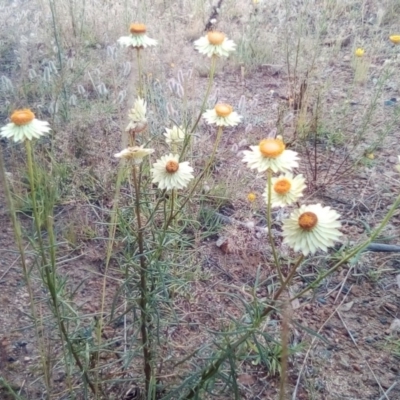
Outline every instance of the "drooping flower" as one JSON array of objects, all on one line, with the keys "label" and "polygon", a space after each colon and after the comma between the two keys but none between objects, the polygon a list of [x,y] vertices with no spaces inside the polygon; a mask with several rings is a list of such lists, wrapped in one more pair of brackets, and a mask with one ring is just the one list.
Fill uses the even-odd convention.
[{"label": "drooping flower", "polygon": [[242,117],[236,113],[230,105],[226,104],[218,104],[212,109],[208,110],[203,113],[203,116],[206,120],[208,124],[214,124],[218,126],[234,126],[238,125],[241,121]]},{"label": "drooping flower", "polygon": [[143,160],[143,158],[153,153],[155,149],[147,149],[142,146],[134,146],[132,147],[128,147],[120,152],[116,154],[114,154],[114,157],[133,161],[134,164],[140,164]]},{"label": "drooping flower", "polygon": [[179,163],[179,156],[170,154],[160,158],[157,162],[153,164],[151,171],[153,178],[152,183],[158,183],[159,188],[168,190],[185,188],[193,177],[192,172],[193,172],[193,168],[189,166],[189,162],[183,162]]},{"label": "drooping flower", "polygon": [[[293,204],[295,202],[301,197],[303,196],[302,192],[306,187],[305,183],[305,179],[302,175],[298,175],[294,177],[290,172],[285,174],[271,179],[271,207],[282,207]],[[268,203],[268,184],[263,196]]]},{"label": "drooping flower", "polygon": [[270,169],[274,172],[290,172],[293,168],[298,167],[298,161],[297,152],[285,149],[285,145],[281,139],[268,138],[261,141],[258,146],[250,146],[251,151],[244,151],[245,156],[242,160],[247,163],[249,168],[256,169],[260,172],[263,172]]},{"label": "drooping flower", "polygon": [[135,100],[134,107],[129,111],[128,115],[129,121],[128,125],[125,130],[129,132],[139,133],[143,131],[147,126],[146,112],[147,106],[145,100],[139,97]]},{"label": "drooping flower", "polygon": [[359,58],[363,57],[363,56],[365,52],[365,50],[361,48],[357,48],[355,51],[355,56],[357,57],[361,57]]},{"label": "drooping flower", "polygon": [[130,35],[121,37],[118,39],[118,43],[124,47],[139,48],[144,48],[157,45],[157,41],[148,37],[146,34],[147,29],[145,24],[139,23],[134,23],[130,25]]},{"label": "drooping flower", "polygon": [[184,142],[185,136],[185,131],[183,127],[181,126],[173,126],[173,128],[171,129],[166,128],[166,133],[165,131],[164,135],[166,138],[166,143],[170,145],[173,144],[179,144],[183,142]]},{"label": "drooping flower", "polygon": [[341,236],[340,228],[341,224],[338,220],[340,216],[337,212],[329,207],[322,207],[320,203],[313,205],[304,205],[290,215],[290,218],[283,221],[283,231],[284,243],[286,243],[296,251],[302,252],[304,256],[315,253],[319,249],[326,252],[329,247],[333,246],[335,241]]},{"label": "drooping flower", "polygon": [[389,38],[392,43],[396,45],[400,44],[400,35],[398,34],[394,35],[391,35]]},{"label": "drooping flower", "polygon": [[35,138],[39,138],[44,135],[48,133],[51,129],[48,122],[36,119],[34,113],[29,109],[21,109],[13,112],[10,118],[12,122],[1,128],[0,132],[0,136],[6,138],[11,139],[15,142],[22,142],[26,140],[31,140]]},{"label": "drooping flower", "polygon": [[216,55],[222,57],[228,57],[230,52],[234,51],[237,45],[231,40],[226,38],[225,34],[221,32],[215,31],[210,31],[204,36],[194,42],[195,47],[201,54],[205,54],[209,57]]}]

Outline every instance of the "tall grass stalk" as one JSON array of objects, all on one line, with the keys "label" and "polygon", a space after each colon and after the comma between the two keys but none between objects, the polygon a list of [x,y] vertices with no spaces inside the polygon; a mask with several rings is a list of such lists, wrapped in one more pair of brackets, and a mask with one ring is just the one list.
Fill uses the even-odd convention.
[{"label": "tall grass stalk", "polygon": [[[54,0],[49,0],[51,15],[52,24],[54,35],[54,39],[56,44],[57,50],[57,55],[60,71],[60,78],[59,83],[61,87],[62,99],[62,103],[63,117],[66,122],[69,118],[68,97],[66,86],[64,79],[64,67],[62,49],[61,40],[57,23],[56,6]],[[58,96],[55,100],[57,103]]]},{"label": "tall grass stalk", "polygon": [[30,307],[35,328],[36,337],[38,341],[40,357],[46,389],[46,397],[49,399],[51,395],[51,383],[50,372],[47,367],[46,352],[45,348],[46,348],[43,336],[39,325],[31,281],[26,260],[25,250],[23,244],[23,239],[21,231],[21,226],[16,214],[13,198],[8,182],[5,167],[2,148],[0,143],[0,181],[2,181],[6,199],[13,228],[14,235],[21,261],[22,270],[29,297]]},{"label": "tall grass stalk", "polygon": [[[192,127],[189,130],[189,126],[185,127],[185,138],[180,155],[180,159],[183,159],[185,157],[187,149],[192,143],[192,139],[193,135],[197,128],[205,109],[211,90],[214,80],[214,78],[218,57],[214,54],[211,59],[210,71],[209,74],[207,88],[196,120]],[[186,105],[186,91],[184,91],[185,101]]]},{"label": "tall grass stalk", "polygon": [[193,134],[197,128],[198,125],[206,106],[211,90],[214,79],[214,76],[217,62],[218,58],[216,55],[213,55],[211,59],[211,63],[208,83],[205,95],[204,96],[202,104],[200,108],[199,114],[193,126],[190,131],[190,134]]},{"label": "tall grass stalk", "polygon": [[[115,190],[113,198],[113,204],[110,216],[108,239],[106,251],[106,255],[102,285],[100,311],[99,320],[95,330],[97,353],[96,365],[99,365],[100,359],[100,351],[102,340],[102,334],[104,323],[104,314],[106,295],[107,294],[106,290],[108,278],[110,262],[111,260],[115,239],[119,206],[121,185],[125,174],[125,166],[121,164],[118,171]],[[95,374],[95,393],[99,393],[99,369],[96,367]]]},{"label": "tall grass stalk", "polygon": [[[56,319],[62,342],[62,348],[66,367],[68,363],[67,353],[65,351],[64,340],[67,347],[68,352],[72,355],[86,382],[94,394],[96,394],[96,389],[89,377],[85,368],[82,363],[78,354],[71,341],[61,313],[58,290],[56,264],[56,257],[55,250],[57,245],[53,228],[53,217],[54,197],[53,193],[52,182],[46,182],[45,193],[45,205],[43,210],[39,210],[36,198],[36,189],[35,185],[37,176],[37,171],[34,159],[32,144],[30,140],[25,140],[25,145],[27,156],[27,163],[30,185],[30,196],[33,210],[34,224],[36,228],[37,242],[41,256],[40,269],[41,277],[44,270],[44,277],[43,282],[49,290],[53,313]],[[46,254],[46,247],[42,237],[41,226],[44,221],[49,239],[50,263]],[[44,215],[40,215],[38,211],[42,211]],[[72,392],[72,386],[70,383],[70,388]]]}]

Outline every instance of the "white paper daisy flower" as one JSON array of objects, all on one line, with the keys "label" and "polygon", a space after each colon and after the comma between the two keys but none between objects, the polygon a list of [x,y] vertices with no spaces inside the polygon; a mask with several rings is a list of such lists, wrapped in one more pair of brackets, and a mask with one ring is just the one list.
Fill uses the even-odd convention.
[{"label": "white paper daisy flower", "polygon": [[129,121],[128,125],[125,130],[130,132],[139,133],[143,131],[147,126],[147,122],[146,115],[147,105],[144,99],[139,97],[135,100],[134,107],[129,111],[128,115]]},{"label": "white paper daisy flower", "polygon": [[[287,173],[287,174],[272,178],[271,181],[271,207],[282,207],[290,205],[297,201],[301,197],[303,196],[302,192],[306,187],[305,183],[305,179],[302,175],[298,175],[293,178],[293,176],[291,173]],[[263,196],[268,203],[268,184]]]},{"label": "white paper daisy flower", "polygon": [[222,57],[228,57],[230,53],[236,49],[236,45],[233,41],[226,38],[225,34],[215,31],[209,31],[206,36],[202,37],[194,42],[195,47],[201,54],[205,54],[209,57],[216,55]]},{"label": "white paper daisy flower", "polygon": [[166,133],[163,134],[166,138],[166,143],[170,145],[183,143],[185,138],[185,131],[182,126],[173,126],[173,128],[171,129],[166,128]]},{"label": "white paper daisy flower", "polygon": [[315,205],[304,205],[290,215],[289,219],[283,221],[283,231],[284,243],[286,243],[296,251],[301,251],[306,257],[309,253],[313,254],[319,249],[326,252],[328,247],[333,246],[335,241],[341,236],[341,232],[337,229],[341,227],[341,223],[338,220],[340,216],[337,212],[329,207],[322,207],[320,203]]},{"label": "white paper daisy flower", "polygon": [[280,172],[284,173],[289,172],[294,168],[298,167],[298,161],[297,152],[289,150],[285,150],[285,145],[281,139],[268,138],[261,141],[259,146],[250,146],[251,151],[244,151],[245,156],[242,160],[247,163],[249,168],[256,169],[260,172],[263,172],[270,169],[275,173]]},{"label": "white paper daisy flower", "polygon": [[142,147],[144,146],[134,146],[132,147],[128,147],[120,152],[116,154],[114,154],[114,157],[119,158],[128,159],[126,160],[131,160],[136,164],[140,164],[143,160],[143,158],[153,153],[155,149],[148,149]]},{"label": "white paper daisy flower", "polygon": [[165,189],[169,190],[174,189],[180,189],[185,188],[193,177],[192,172],[193,172],[193,168],[189,166],[189,162],[183,162],[179,163],[179,156],[170,154],[162,157],[153,165],[151,171],[153,178],[152,183],[158,183],[158,187],[161,189]]},{"label": "white paper daisy flower", "polygon": [[31,140],[35,138],[39,138],[47,134],[51,129],[48,122],[44,121],[37,120],[33,112],[29,109],[21,109],[13,112],[10,118],[12,122],[1,128],[0,132],[0,136],[6,138],[11,139],[15,142],[22,142],[26,140]]},{"label": "white paper daisy flower", "polygon": [[212,109],[208,110],[203,113],[203,116],[206,120],[208,124],[214,124],[218,126],[236,126],[241,122],[242,116],[238,115],[229,104],[218,104]]},{"label": "white paper daisy flower", "polygon": [[146,25],[139,23],[134,23],[130,25],[130,36],[124,36],[119,38],[118,41],[119,44],[124,47],[139,48],[144,48],[157,45],[157,41],[148,37],[145,33],[146,33]]}]

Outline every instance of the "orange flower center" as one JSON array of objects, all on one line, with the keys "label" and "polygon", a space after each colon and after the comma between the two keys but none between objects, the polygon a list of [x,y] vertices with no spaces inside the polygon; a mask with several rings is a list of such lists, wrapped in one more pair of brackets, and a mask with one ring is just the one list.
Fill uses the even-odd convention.
[{"label": "orange flower center", "polygon": [[207,37],[210,44],[215,45],[221,45],[223,42],[225,38],[225,34],[221,33],[223,32],[214,31],[210,31],[207,33]]},{"label": "orange flower center", "polygon": [[287,193],[290,191],[291,187],[291,183],[288,179],[284,178],[275,182],[273,188],[275,192],[282,195]]},{"label": "orange flower center", "polygon": [[303,230],[310,231],[317,225],[318,221],[318,219],[315,213],[311,212],[306,212],[302,214],[301,214],[298,220],[299,225]]},{"label": "orange flower center", "polygon": [[400,35],[391,35],[389,38],[391,42],[395,44],[399,44],[400,42]]},{"label": "orange flower center", "polygon": [[11,116],[11,120],[14,124],[19,126],[24,125],[25,125],[31,122],[35,117],[34,113],[29,109],[23,109],[21,110],[17,110],[13,112]]},{"label": "orange flower center", "polygon": [[233,107],[227,104],[217,104],[214,109],[215,109],[216,114],[220,117],[225,117],[229,116],[232,113]]},{"label": "orange flower center", "polygon": [[179,168],[179,163],[177,161],[173,160],[169,160],[166,165],[166,171],[171,174],[177,172]]},{"label": "orange flower center", "polygon": [[285,146],[283,142],[279,139],[268,138],[261,141],[259,145],[260,152],[261,152],[263,156],[270,158],[277,158],[278,156],[282,154],[285,149]]},{"label": "orange flower center", "polygon": [[146,31],[146,25],[141,23],[132,23],[130,26],[130,33],[133,34],[144,34]]}]

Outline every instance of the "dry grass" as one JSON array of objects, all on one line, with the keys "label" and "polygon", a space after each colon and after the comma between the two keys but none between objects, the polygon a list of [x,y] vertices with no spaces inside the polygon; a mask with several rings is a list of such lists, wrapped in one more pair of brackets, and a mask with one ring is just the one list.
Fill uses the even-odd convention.
[{"label": "dry grass", "polygon": [[[393,47],[386,38],[397,28],[395,16],[400,4],[397,0],[373,1],[277,1],[223,0],[215,25],[239,45],[236,54],[219,64],[209,102],[210,108],[216,101],[230,103],[244,116],[244,124],[225,131],[210,175],[190,204],[182,235],[171,234],[171,250],[151,268],[163,278],[152,305],[157,312],[156,325],[158,386],[164,386],[160,399],[205,365],[224,333],[251,319],[247,305],[255,299],[265,303],[276,288],[276,276],[266,236],[257,230],[238,225],[226,225],[207,212],[212,208],[243,223],[265,227],[264,176],[244,168],[241,152],[265,137],[280,135],[302,156],[301,172],[308,178],[308,189],[304,202],[320,202],[338,209],[344,218],[345,241],[360,242],[384,216],[399,186],[393,167],[400,149],[397,129],[400,115],[397,107],[386,106],[384,102],[399,95],[399,47]],[[30,106],[39,118],[50,121],[54,133],[38,149],[38,158],[44,171],[50,167],[58,185],[55,225],[59,248],[58,272],[65,281],[66,303],[75,315],[69,326],[83,355],[90,364],[98,354],[91,353],[99,314],[110,218],[118,169],[113,155],[127,144],[123,134],[128,112],[136,96],[137,68],[135,54],[117,46],[116,39],[125,34],[131,20],[147,23],[149,36],[157,39],[160,45],[144,53],[144,75],[149,125],[148,134],[138,142],[152,141],[157,156],[164,154],[163,131],[174,123],[190,125],[196,117],[206,88],[210,62],[195,52],[192,42],[202,35],[216,1],[79,1],[11,0],[0,8],[0,116],[5,124],[12,109]],[[126,282],[128,271],[132,272],[132,248],[128,222],[134,223],[131,190],[125,180],[122,187],[121,212],[112,259],[107,275],[106,320],[99,369],[110,399],[129,399],[126,391],[139,392],[143,385],[136,301],[139,294],[135,274]],[[20,273],[14,268],[5,276],[3,316],[4,328],[0,333],[0,367],[15,392],[28,399],[39,399],[43,390],[42,374],[38,369],[38,352],[28,317],[18,318],[15,307],[26,316],[29,311],[26,302],[9,303]],[[215,382],[214,393],[219,398],[277,398],[277,382],[266,363],[273,358],[270,351],[263,361],[260,349],[245,343],[238,353],[237,371],[238,389],[232,381],[225,387],[224,376]],[[364,379],[355,393],[334,381],[335,369],[344,366],[336,359],[331,367],[322,344],[311,352],[298,399],[327,398],[378,398],[382,391],[370,389],[372,383]],[[68,398],[68,389],[60,359],[60,345],[37,274],[32,275],[48,347],[54,399]],[[324,281],[324,286],[301,300],[301,309],[294,311],[298,322],[318,332],[332,316],[332,308],[324,314],[322,295],[345,278],[340,273]],[[24,158],[18,145],[2,142],[14,192],[19,195],[19,209],[29,213]],[[200,172],[215,139],[215,131],[201,121],[189,157],[191,164]],[[296,293],[332,263],[325,257],[319,256],[305,264],[291,289]],[[360,255],[351,283],[378,290],[371,282],[376,260]],[[277,312],[260,329],[268,338],[261,344],[272,347],[279,338],[281,319]],[[28,357],[19,349],[15,366],[1,357],[14,351],[9,343],[28,337]],[[310,341],[311,334],[292,323],[291,345]],[[273,227],[282,258],[289,263],[294,254],[281,244],[279,223]],[[385,350],[372,348],[372,354],[383,358],[373,368],[396,364]],[[301,367],[304,354],[300,349],[290,360],[290,377]],[[391,223],[384,235],[398,237],[398,222]],[[0,250],[13,246],[9,233],[0,239]],[[223,237],[229,246],[223,251],[214,244],[218,237]],[[354,51],[359,46],[366,50],[364,58],[355,60]],[[341,379],[351,382],[358,374],[352,370],[347,376],[340,371]],[[249,191],[258,194],[254,204],[246,202]],[[274,212],[274,220],[280,221],[289,211]],[[389,275],[397,268],[394,256],[384,261],[393,267]],[[18,286],[17,298],[26,298],[25,288]],[[81,390],[76,389],[76,398],[91,398]],[[334,343],[338,336],[323,332]],[[358,351],[364,360],[368,347]],[[390,371],[381,379],[395,379]],[[288,391],[296,384],[290,378]],[[393,294],[388,304],[398,301]],[[73,374],[73,387],[79,382]],[[184,91],[175,90],[180,82]],[[14,260],[6,250],[7,260]],[[124,292],[135,287],[127,297]]]}]

